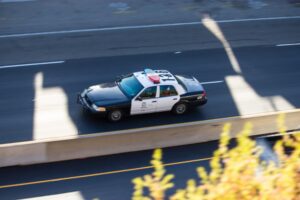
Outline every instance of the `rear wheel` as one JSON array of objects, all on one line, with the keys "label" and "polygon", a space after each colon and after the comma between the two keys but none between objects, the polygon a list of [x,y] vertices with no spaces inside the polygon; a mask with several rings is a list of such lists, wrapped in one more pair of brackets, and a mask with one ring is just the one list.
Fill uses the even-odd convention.
[{"label": "rear wheel", "polygon": [[172,110],[173,113],[179,115],[184,114],[187,110],[188,107],[186,103],[179,103],[175,105],[174,106]]},{"label": "rear wheel", "polygon": [[108,120],[112,122],[116,122],[121,120],[123,116],[123,114],[121,110],[113,110],[109,112],[107,116]]}]

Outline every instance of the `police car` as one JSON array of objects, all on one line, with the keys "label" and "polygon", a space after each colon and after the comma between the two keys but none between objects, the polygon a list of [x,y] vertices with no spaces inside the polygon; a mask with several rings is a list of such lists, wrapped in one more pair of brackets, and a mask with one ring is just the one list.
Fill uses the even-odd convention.
[{"label": "police car", "polygon": [[127,75],[121,77],[113,83],[107,83],[91,86],[78,95],[77,101],[85,108],[95,113],[100,113],[106,116],[111,121],[115,122],[120,120],[125,116],[159,112],[170,111],[176,114],[180,115],[186,112],[188,108],[203,105],[207,102],[206,92],[200,82],[195,78],[191,76],[175,75],[166,70],[156,70],[146,69],[143,71],[137,72]]}]

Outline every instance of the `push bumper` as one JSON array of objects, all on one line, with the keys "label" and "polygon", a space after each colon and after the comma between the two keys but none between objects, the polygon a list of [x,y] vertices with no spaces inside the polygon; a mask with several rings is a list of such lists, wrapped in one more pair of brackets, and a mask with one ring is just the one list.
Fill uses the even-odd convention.
[{"label": "push bumper", "polygon": [[93,113],[95,113],[99,114],[103,116],[106,116],[106,111],[98,111],[93,108],[91,104],[91,103],[88,102],[85,96],[86,96],[86,92],[85,91],[82,93],[77,94],[77,103],[81,105],[82,105],[83,108]]},{"label": "push bumper", "polygon": [[87,109],[88,110],[93,111],[93,108],[89,105],[87,101],[83,95],[84,94],[77,94],[77,103],[83,106],[83,108]]}]

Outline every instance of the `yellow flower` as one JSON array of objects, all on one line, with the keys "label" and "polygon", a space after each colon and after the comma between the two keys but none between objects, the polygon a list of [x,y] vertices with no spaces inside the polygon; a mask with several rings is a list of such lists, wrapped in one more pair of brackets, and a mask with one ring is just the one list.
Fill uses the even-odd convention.
[{"label": "yellow flower", "polygon": [[[277,158],[276,162],[272,161],[265,162],[259,159],[262,152],[262,148],[258,147],[255,141],[248,137],[252,130],[252,124],[246,123],[242,131],[236,137],[237,145],[233,148],[229,148],[231,124],[225,124],[220,137],[219,148],[214,153],[210,163],[211,170],[208,172],[202,167],[197,168],[198,175],[200,179],[199,181],[193,180],[189,180],[185,189],[178,189],[174,195],[169,198],[172,200],[239,200],[300,200],[300,132],[292,136],[286,134],[285,119],[285,115],[280,115],[277,120],[278,130],[283,135],[283,139],[277,141],[274,147],[274,152]],[[175,186],[172,182],[174,175],[166,174],[162,160],[162,152],[160,148],[154,151],[152,163],[154,171],[151,175],[147,175],[133,179],[134,187],[133,200],[166,200],[166,191]],[[149,196],[144,196],[144,188],[150,192]]]}]

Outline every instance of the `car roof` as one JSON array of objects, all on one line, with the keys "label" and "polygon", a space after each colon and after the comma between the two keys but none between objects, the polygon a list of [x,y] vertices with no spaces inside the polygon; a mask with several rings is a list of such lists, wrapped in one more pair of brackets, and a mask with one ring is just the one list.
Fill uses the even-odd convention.
[{"label": "car roof", "polygon": [[155,73],[153,74],[159,76],[160,82],[158,83],[154,83],[156,82],[151,81],[146,72],[145,73],[146,69],[145,71],[141,71],[133,73],[133,74],[137,79],[145,88],[158,85],[174,85],[179,83],[177,81],[173,74],[166,70],[153,70],[151,71]]}]

